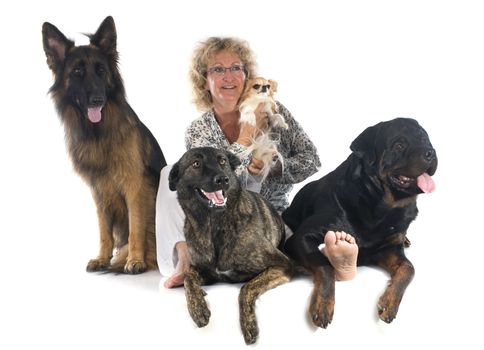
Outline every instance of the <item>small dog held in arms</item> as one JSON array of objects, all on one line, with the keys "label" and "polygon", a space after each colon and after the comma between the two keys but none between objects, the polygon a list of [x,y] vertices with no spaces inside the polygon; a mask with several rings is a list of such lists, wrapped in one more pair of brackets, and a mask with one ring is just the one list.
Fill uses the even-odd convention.
[{"label": "small dog held in arms", "polygon": [[184,282],[188,310],[192,318],[199,328],[207,325],[211,314],[204,297],[205,293],[201,285],[211,284],[219,281],[233,283],[247,282],[241,287],[239,298],[240,324],[245,341],[248,345],[256,342],[259,332],[255,313],[255,303],[257,298],[266,291],[289,281],[293,273],[292,263],[281,251],[285,236],[285,226],[277,211],[259,194],[242,189],[233,170],[241,163],[236,156],[224,150],[207,147],[189,149],[171,169],[169,176],[169,186],[171,190],[176,190],[179,202],[186,216],[184,230],[189,251],[191,264]]},{"label": "small dog held in arms", "polygon": [[364,130],[351,144],[352,153],[338,168],[316,181],[309,183],[297,193],[289,208],[282,215],[285,222],[294,232],[285,245],[286,252],[313,274],[314,284],[309,311],[312,320],[315,325],[325,329],[332,320],[335,301],[335,272],[325,255],[321,254],[318,246],[323,243],[325,234],[329,231],[344,231],[353,235],[359,248],[357,260],[358,265],[379,267],[388,272],[391,278],[387,288],[379,299],[377,308],[380,319],[389,324],[395,318],[405,291],[414,276],[414,267],[405,255],[404,250],[410,243],[406,236],[409,225],[417,216],[418,211],[416,201],[419,194],[432,192],[436,185],[431,177],[436,172],[438,159],[427,133],[414,119],[399,118],[379,123]]},{"label": "small dog held in arms", "polygon": [[45,22],[42,28],[44,50],[47,57],[47,63],[54,75],[54,84],[49,90],[65,129],[67,149],[76,171],[90,187],[96,204],[100,231],[100,246],[98,256],[87,263],[87,271],[110,271],[137,274],[156,267],[155,220],[155,203],[160,171],[166,164],[163,154],[153,135],[139,119],[126,100],[124,86],[117,66],[118,54],[116,47],[117,36],[113,17],[106,17],[94,35],[89,35],[90,45],[75,46],[74,42],[68,39],[52,24]]},{"label": "small dog held in arms", "polygon": [[267,129],[258,131],[247,151],[255,157],[263,162],[264,166],[261,172],[258,182],[262,182],[279,160],[283,167],[283,160],[277,149],[277,141],[272,138],[271,130],[275,128],[289,128],[283,116],[278,113],[276,102],[274,98],[274,94],[277,90],[277,82],[273,80],[268,80],[262,77],[247,80],[246,86],[241,98],[241,102],[239,106],[240,116],[239,123],[247,123],[256,127],[256,116],[254,112],[262,102],[263,106],[262,112],[266,113],[268,118],[268,124]]}]

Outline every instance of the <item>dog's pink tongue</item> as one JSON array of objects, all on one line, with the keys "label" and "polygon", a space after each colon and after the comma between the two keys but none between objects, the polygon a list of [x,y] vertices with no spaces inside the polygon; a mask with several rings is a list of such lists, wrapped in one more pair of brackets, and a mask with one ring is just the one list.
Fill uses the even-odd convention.
[{"label": "dog's pink tongue", "polygon": [[207,192],[205,193],[206,197],[216,204],[223,204],[225,203],[225,199],[223,195],[223,191],[221,190],[214,192]]},{"label": "dog's pink tongue", "polygon": [[88,116],[89,120],[93,123],[97,123],[101,121],[102,116],[101,113],[102,107],[96,107],[92,108],[88,108]]},{"label": "dog's pink tongue", "polygon": [[420,189],[425,193],[432,193],[435,189],[435,184],[431,176],[426,173],[421,174],[417,179],[417,184]]}]

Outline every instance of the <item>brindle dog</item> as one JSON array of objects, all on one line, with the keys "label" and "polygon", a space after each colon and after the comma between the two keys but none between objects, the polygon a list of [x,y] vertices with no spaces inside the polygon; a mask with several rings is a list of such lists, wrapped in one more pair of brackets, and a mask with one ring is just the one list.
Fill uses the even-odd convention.
[{"label": "brindle dog", "polygon": [[310,271],[314,279],[314,288],[310,305],[310,314],[314,324],[325,329],[332,320],[335,300],[335,273],[327,258],[318,249],[327,231],[344,231],[354,235],[359,248],[357,265],[372,265],[381,267],[391,275],[390,283],[378,303],[379,318],[388,323],[395,318],[403,295],[414,274],[414,267],[404,254],[404,247],[410,243],[406,237],[407,228],[416,217],[418,212],[416,204],[417,195],[424,192],[432,192],[435,186],[431,177],[437,169],[437,156],[425,130],[414,119],[398,118],[368,128],[357,137],[351,145],[352,154],[335,170],[318,180],[308,184],[299,191],[290,206],[282,215],[287,225],[294,231],[294,235],[288,240],[285,247],[289,255]]},{"label": "brindle dog", "polygon": [[255,312],[255,302],[258,296],[270,289],[289,281],[293,273],[292,263],[278,248],[282,247],[285,235],[285,226],[277,211],[258,194],[242,189],[233,171],[240,163],[236,156],[226,151],[213,148],[193,148],[186,152],[173,167],[169,176],[169,185],[171,190],[177,190],[178,200],[186,215],[184,230],[192,264],[184,282],[189,313],[199,328],[208,324],[210,315],[204,296],[203,285],[220,281],[232,283],[247,282],[242,287],[239,295],[240,323],[246,344],[253,344],[259,335]]}]

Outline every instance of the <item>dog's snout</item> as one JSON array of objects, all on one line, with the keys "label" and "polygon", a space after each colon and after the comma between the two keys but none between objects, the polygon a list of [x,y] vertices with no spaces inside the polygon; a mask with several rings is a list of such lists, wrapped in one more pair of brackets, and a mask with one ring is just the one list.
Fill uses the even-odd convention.
[{"label": "dog's snout", "polygon": [[100,106],[104,105],[104,101],[105,101],[104,97],[99,95],[94,95],[89,98],[89,105],[92,106]]},{"label": "dog's snout", "polygon": [[435,150],[433,149],[428,149],[424,151],[423,156],[424,160],[428,162],[430,162],[434,160],[435,158]]},{"label": "dog's snout", "polygon": [[229,183],[229,178],[225,175],[221,174],[214,176],[214,183],[217,185],[228,185]]}]

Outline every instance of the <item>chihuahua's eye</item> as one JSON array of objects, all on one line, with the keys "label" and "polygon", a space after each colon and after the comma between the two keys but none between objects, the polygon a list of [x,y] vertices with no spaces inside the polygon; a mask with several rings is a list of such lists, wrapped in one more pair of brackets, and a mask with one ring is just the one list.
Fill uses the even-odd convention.
[{"label": "chihuahua's eye", "polygon": [[256,90],[257,90],[262,86],[260,84],[256,84],[252,86],[254,87],[253,88]]},{"label": "chihuahua's eye", "polygon": [[271,85],[267,84],[269,85],[265,85],[265,87],[269,90],[271,87]]},{"label": "chihuahua's eye", "polygon": [[195,160],[192,164],[193,167],[195,168],[199,168],[201,166],[201,162],[199,160]]}]

